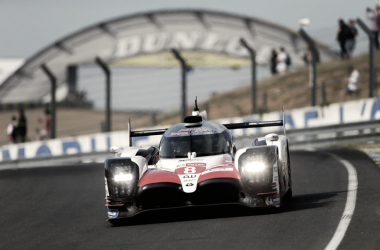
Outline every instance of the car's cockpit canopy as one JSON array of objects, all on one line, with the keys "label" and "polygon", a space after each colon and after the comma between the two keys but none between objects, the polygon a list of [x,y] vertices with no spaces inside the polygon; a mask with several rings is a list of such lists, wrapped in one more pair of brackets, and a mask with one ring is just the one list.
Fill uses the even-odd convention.
[{"label": "car's cockpit canopy", "polygon": [[232,144],[232,139],[230,133],[223,125],[210,121],[205,121],[201,126],[191,127],[185,127],[185,123],[180,123],[173,126],[166,131],[161,140],[159,148],[160,152],[160,157],[165,158],[187,158],[189,152],[195,152],[198,158],[200,156],[207,156],[223,154],[227,154],[231,152]]}]

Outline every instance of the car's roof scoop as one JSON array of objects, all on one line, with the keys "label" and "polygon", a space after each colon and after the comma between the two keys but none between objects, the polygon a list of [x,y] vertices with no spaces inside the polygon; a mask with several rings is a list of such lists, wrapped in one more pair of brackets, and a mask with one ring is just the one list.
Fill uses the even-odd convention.
[{"label": "car's roof scoop", "polygon": [[187,116],[184,120],[186,128],[187,127],[195,126],[199,126],[203,124],[201,123],[206,120],[207,120],[207,115],[206,111],[203,111],[199,112],[199,109],[197,103],[197,98],[196,96],[194,111],[192,112],[192,116]]}]

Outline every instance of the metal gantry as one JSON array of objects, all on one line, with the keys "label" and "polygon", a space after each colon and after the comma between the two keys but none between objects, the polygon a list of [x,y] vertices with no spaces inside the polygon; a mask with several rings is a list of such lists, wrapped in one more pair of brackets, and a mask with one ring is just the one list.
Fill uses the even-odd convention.
[{"label": "metal gantry", "polygon": [[111,103],[110,99],[111,95],[111,72],[106,62],[103,61],[100,57],[96,57],[95,60],[95,61],[105,73],[106,81],[106,98],[105,121],[105,125],[104,132],[110,132],[111,130]]}]

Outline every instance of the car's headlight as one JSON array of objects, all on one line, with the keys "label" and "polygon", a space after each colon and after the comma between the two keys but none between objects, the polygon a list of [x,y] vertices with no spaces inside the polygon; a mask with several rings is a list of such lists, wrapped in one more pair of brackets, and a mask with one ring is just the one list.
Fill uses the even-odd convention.
[{"label": "car's headlight", "polygon": [[245,165],[245,170],[249,172],[260,172],[264,170],[265,168],[265,164],[262,162],[250,162]]},{"label": "car's headlight", "polygon": [[133,179],[133,175],[131,174],[118,174],[114,176],[114,179],[116,182],[129,181]]}]

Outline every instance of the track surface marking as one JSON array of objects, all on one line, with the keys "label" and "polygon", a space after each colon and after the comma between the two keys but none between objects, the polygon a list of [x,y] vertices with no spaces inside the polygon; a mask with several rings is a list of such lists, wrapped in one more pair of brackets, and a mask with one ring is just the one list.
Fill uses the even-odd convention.
[{"label": "track surface marking", "polygon": [[355,167],[349,162],[333,154],[329,154],[338,161],[343,165],[344,165],[347,170],[348,174],[348,186],[347,199],[343,214],[337,229],[333,237],[329,243],[324,250],[335,250],[343,239],[350,223],[352,217],[354,213],[356,203],[356,199],[358,186],[357,173]]},{"label": "track surface marking", "polygon": [[344,237],[337,249],[380,249],[380,170],[363,152],[349,150],[326,150],[321,152],[299,151],[290,152],[291,160],[294,198],[283,209],[281,213],[273,213],[258,209],[248,210],[241,207],[227,206],[216,208],[189,208],[165,211],[144,213],[122,226],[112,227],[107,221],[104,196],[104,170],[102,164],[85,164],[74,166],[12,170],[4,170],[0,172],[0,249],[135,249],[192,249],[300,249],[324,249],[330,241],[340,223],[347,201],[348,174],[345,167],[327,153],[332,153],[349,162],[356,168],[358,183],[355,211]]}]

